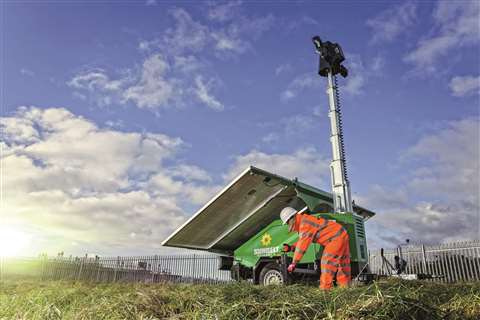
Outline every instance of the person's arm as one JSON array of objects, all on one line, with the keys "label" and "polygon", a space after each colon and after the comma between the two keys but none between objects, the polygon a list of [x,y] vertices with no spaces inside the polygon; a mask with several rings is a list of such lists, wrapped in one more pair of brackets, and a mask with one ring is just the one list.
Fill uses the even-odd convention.
[{"label": "person's arm", "polygon": [[301,223],[299,230],[299,239],[295,244],[295,250],[292,264],[296,264],[300,261],[307,250],[312,241],[314,236],[314,232],[311,231],[311,227],[305,223]]}]

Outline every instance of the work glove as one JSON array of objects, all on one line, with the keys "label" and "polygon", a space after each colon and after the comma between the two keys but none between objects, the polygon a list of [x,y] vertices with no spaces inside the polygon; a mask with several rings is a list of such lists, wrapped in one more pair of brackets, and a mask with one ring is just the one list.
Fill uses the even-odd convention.
[{"label": "work glove", "polygon": [[288,267],[287,270],[290,274],[291,273],[295,270],[296,266],[296,265],[295,263],[291,263]]},{"label": "work glove", "polygon": [[292,249],[290,245],[284,243],[283,246],[283,247],[282,251],[284,252],[288,252],[292,251]]}]

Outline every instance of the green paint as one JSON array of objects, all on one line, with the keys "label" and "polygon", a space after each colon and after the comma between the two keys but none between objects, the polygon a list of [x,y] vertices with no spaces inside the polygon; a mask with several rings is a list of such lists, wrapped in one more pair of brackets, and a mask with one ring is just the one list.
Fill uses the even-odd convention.
[{"label": "green paint", "polygon": [[[237,262],[247,267],[254,267],[261,257],[279,257],[282,253],[282,247],[284,243],[291,245],[298,240],[298,233],[294,232],[288,233],[288,225],[283,225],[280,219],[274,221],[263,229],[248,241],[234,251],[234,257]],[[366,245],[365,238],[361,236],[363,229],[363,219],[351,213],[341,214],[327,213],[323,213],[314,215],[335,220],[343,225],[346,229],[350,238],[351,262],[366,263],[366,255],[362,258],[358,248],[358,244],[362,244],[366,253]],[[320,244],[312,243],[303,257],[300,263],[312,263],[321,256],[323,248]],[[293,258],[293,251],[287,254]],[[265,239],[272,238],[269,242]],[[357,232],[354,230],[357,226]]]}]

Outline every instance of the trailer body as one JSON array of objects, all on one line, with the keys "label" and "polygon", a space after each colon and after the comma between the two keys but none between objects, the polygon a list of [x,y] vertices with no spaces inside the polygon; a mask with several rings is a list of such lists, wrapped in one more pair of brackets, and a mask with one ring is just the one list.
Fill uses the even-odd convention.
[{"label": "trailer body", "polygon": [[[294,232],[288,232],[288,225],[283,225],[279,218],[270,224],[236,250],[234,252],[234,260],[243,265],[249,267],[254,267],[262,257],[267,257],[272,258],[281,256],[283,253],[282,248],[284,244],[293,245],[298,239],[298,233]],[[344,226],[350,238],[351,258],[352,263],[356,263],[362,266],[367,262],[366,243],[363,219],[355,214],[344,214],[322,213],[320,214],[314,214],[314,216],[320,216],[327,219],[336,221]],[[313,263],[320,258],[324,248],[319,243],[312,243],[304,255],[300,263]],[[293,259],[293,252],[290,252],[286,254]]]}]

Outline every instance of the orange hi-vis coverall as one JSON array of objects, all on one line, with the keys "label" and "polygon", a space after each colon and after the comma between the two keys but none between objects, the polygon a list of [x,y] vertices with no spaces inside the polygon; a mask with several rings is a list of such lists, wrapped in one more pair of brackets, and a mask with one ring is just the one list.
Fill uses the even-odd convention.
[{"label": "orange hi-vis coverall", "polygon": [[299,232],[299,239],[295,244],[295,250],[293,259],[293,263],[297,264],[302,258],[309,246],[313,242],[318,243],[324,247],[321,262],[320,289],[330,289],[333,285],[333,280],[336,272],[337,276],[337,284],[340,286],[346,286],[350,283],[351,275],[349,239],[348,234],[342,225],[332,220],[328,220],[320,217],[318,218],[310,215],[302,214],[296,214],[293,230]]}]

